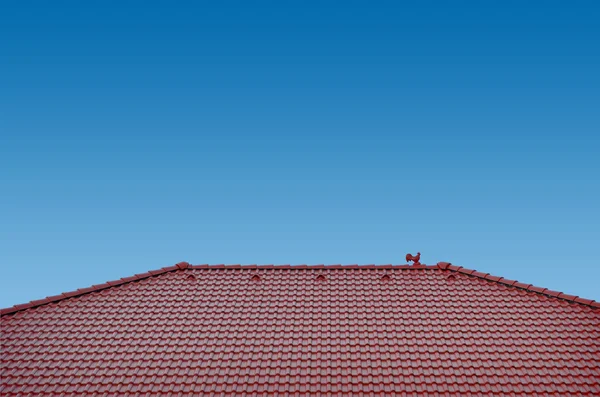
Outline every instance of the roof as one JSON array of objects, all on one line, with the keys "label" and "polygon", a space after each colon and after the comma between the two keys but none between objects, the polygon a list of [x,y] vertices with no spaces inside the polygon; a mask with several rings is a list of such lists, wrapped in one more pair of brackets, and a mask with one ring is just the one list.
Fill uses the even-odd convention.
[{"label": "roof", "polygon": [[181,264],[2,310],[1,323],[2,337],[0,395],[5,396],[129,395],[134,396],[248,395],[424,395],[430,396],[485,395],[600,395],[600,303],[465,269],[442,262],[437,265],[329,266],[217,266]]}]

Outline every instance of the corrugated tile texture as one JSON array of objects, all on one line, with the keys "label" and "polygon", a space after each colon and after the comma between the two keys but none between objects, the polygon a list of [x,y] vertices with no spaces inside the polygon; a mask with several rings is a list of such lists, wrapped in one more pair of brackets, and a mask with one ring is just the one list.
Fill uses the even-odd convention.
[{"label": "corrugated tile texture", "polygon": [[177,268],[70,298],[59,299],[2,316],[1,396],[102,396],[283,395],[510,396],[571,396],[600,395],[600,311],[590,305],[562,299],[454,270],[434,267],[332,268]]}]

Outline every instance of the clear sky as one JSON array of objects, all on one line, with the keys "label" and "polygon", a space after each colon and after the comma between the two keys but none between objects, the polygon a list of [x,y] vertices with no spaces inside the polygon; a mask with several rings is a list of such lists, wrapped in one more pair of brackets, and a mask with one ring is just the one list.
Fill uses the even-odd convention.
[{"label": "clear sky", "polygon": [[420,251],[426,264],[442,261],[600,301],[600,3],[596,1],[250,2],[53,2],[7,1],[0,6],[0,308],[185,261],[193,263],[402,264],[406,253]]}]

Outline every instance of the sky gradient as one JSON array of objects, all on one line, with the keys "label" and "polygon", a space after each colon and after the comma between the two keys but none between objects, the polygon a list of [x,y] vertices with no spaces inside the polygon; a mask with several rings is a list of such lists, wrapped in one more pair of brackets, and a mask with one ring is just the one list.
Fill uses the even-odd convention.
[{"label": "sky gradient", "polygon": [[600,23],[600,3],[593,1],[553,2],[347,2],[254,3],[250,8],[246,2],[144,2],[14,2],[3,3],[0,14],[0,308],[185,261],[192,263],[293,264],[403,264],[405,253],[421,251],[424,264],[442,261],[600,301]]}]

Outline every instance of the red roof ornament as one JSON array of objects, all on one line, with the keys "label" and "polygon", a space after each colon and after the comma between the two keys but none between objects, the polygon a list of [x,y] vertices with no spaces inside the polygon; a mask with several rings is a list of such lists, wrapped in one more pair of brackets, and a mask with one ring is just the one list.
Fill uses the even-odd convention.
[{"label": "red roof ornament", "polygon": [[421,265],[420,260],[420,252],[418,252],[416,256],[414,256],[409,253],[406,256],[406,261],[409,262],[413,261],[413,266],[417,266]]}]

